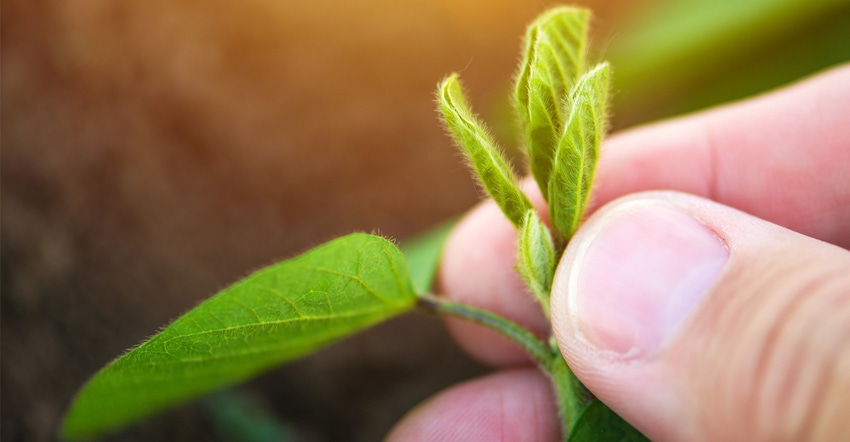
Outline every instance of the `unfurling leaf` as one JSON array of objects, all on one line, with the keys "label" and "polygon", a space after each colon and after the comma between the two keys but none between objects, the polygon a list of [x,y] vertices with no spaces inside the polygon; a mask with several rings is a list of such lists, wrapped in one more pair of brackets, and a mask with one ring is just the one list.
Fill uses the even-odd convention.
[{"label": "unfurling leaf", "polygon": [[556,152],[552,174],[548,183],[550,218],[556,232],[563,238],[568,240],[576,230],[586,208],[598,158],[600,147],[607,125],[607,106],[610,83],[610,69],[608,63],[602,63],[582,76],[575,86],[570,96],[570,117],[566,124]]},{"label": "unfurling leaf", "polygon": [[306,355],[358,331],[413,308],[416,300],[404,258],[397,248],[384,238],[365,234],[352,234],[320,246],[298,257],[260,270],[212,297],[178,319],[160,333],[113,362],[98,373],[80,392],[66,418],[63,429],[65,437],[86,437],[98,434],[214,389],[241,381],[279,364]]},{"label": "unfurling leaf", "polygon": [[498,149],[490,136],[471,111],[462,91],[457,74],[453,74],[441,82],[438,89],[439,109],[452,136],[466,156],[484,188],[514,225],[520,227],[526,211],[532,207],[530,201],[519,188],[516,177],[511,168]]},{"label": "unfurling leaf", "polygon": [[596,398],[586,407],[571,430],[567,442],[647,442],[650,440],[615,413],[603,403]]},{"label": "unfurling leaf", "polygon": [[549,317],[549,302],[552,283],[556,262],[555,250],[552,238],[548,228],[544,225],[536,211],[532,208],[526,215],[520,233],[518,241],[518,255],[517,270],[540,304],[546,316]]},{"label": "unfurling leaf", "polygon": [[530,25],[526,33],[523,56],[515,86],[514,103],[519,117],[530,162],[530,168],[544,196],[548,200],[548,185],[555,153],[569,109],[564,106],[569,92],[582,72],[585,64],[588,23],[590,15],[588,10],[570,7],[558,7],[543,14]]}]

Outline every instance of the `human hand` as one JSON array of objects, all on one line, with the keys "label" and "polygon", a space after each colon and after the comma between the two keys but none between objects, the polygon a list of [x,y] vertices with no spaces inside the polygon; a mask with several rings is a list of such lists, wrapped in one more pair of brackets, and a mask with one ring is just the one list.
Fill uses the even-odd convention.
[{"label": "human hand", "polygon": [[[579,379],[606,404],[653,440],[835,440],[850,434],[850,301],[850,187],[850,64],[772,94],[708,112],[631,131],[611,138],[603,148],[592,201],[606,206],[592,215],[574,237],[559,265],[552,291],[552,324],[559,347]],[[448,389],[412,412],[390,433],[389,440],[557,440],[560,432],[551,386],[542,373],[520,365],[530,364],[523,351],[495,333],[474,324],[447,321],[458,343],[480,360],[509,369]],[[464,218],[447,242],[438,285],[447,297],[493,311],[543,335],[549,326],[514,270],[516,231],[492,202],[485,202]],[[541,207],[542,198],[529,188],[530,197]],[[676,191],[636,193],[656,188]]]}]

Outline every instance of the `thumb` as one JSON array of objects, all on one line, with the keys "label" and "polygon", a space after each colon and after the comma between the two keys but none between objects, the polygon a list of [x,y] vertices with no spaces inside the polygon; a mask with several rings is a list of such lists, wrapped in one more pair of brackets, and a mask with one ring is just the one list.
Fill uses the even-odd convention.
[{"label": "thumb", "polygon": [[561,261],[553,287],[552,303],[553,325],[559,346],[576,375],[595,395],[653,440],[834,440],[850,437],[850,294],[850,252],[801,235],[730,208],[694,196],[669,192],[652,192],[618,200],[591,217],[570,244]]}]

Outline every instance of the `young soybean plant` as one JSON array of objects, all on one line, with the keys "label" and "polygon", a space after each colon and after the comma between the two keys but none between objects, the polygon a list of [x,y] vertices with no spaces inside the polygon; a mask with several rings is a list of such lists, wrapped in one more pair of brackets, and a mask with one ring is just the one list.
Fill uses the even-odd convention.
[{"label": "young soybean plant", "polygon": [[[519,231],[517,269],[548,318],[551,287],[557,262],[582,219],[587,205],[601,144],[607,125],[607,108],[610,85],[610,67],[605,62],[586,70],[586,52],[589,11],[570,7],[559,7],[545,12],[530,25],[525,36],[523,57],[515,83],[513,103],[518,114],[531,172],[548,204],[550,219],[555,232],[549,230],[518,186],[516,177],[482,123],[475,117],[465,99],[457,74],[450,75],[440,83],[438,90],[439,109],[450,133],[465,155],[483,187]],[[592,396],[571,373],[552,338],[547,346],[527,331],[489,313],[475,312],[469,307],[440,301],[434,303],[436,312],[468,318],[498,330],[525,348],[550,377],[557,397],[563,430],[569,441],[590,440],[638,441],[647,439]]]},{"label": "young soybean plant", "polygon": [[[415,309],[468,319],[499,331],[527,350],[551,379],[558,403],[564,437],[571,441],[637,441],[645,438],[590,394],[572,374],[551,338],[546,344],[524,328],[492,313],[417,292],[416,285],[403,255],[395,245],[382,237],[353,233],[320,246],[300,256],[262,269],[208,299],[148,340],[106,366],[89,381],[76,398],[65,418],[63,433],[68,439],[96,436],[221,387],[241,382],[277,365],[305,356],[341,339],[387,319]],[[439,83],[438,104],[450,133],[466,155],[484,188],[519,231],[517,269],[548,316],[550,291],[556,263],[578,225],[585,209],[605,128],[610,72],[606,63],[585,69],[588,11],[561,6],[542,14],[528,29],[514,97],[532,173],[548,203],[554,234],[547,228],[517,184],[517,179],[481,122],[471,113],[455,73]]]}]

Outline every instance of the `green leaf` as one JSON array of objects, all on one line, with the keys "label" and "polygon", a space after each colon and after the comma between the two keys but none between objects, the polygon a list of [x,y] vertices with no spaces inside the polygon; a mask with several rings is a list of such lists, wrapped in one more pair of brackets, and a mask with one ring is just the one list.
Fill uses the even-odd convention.
[{"label": "green leaf", "polygon": [[544,225],[536,211],[532,209],[527,212],[518,240],[518,257],[517,270],[540,304],[547,318],[549,317],[549,307],[551,287],[556,263],[556,258],[554,244],[548,228]]},{"label": "green leaf", "polygon": [[579,417],[569,434],[567,442],[642,442],[650,440],[611,410],[602,402],[597,399],[588,405]]},{"label": "green leaf", "polygon": [[207,416],[220,440],[229,441],[252,442],[294,442],[299,440],[295,426],[287,422],[280,421],[270,408],[257,403],[249,396],[235,389],[225,389],[206,398],[203,403]]},{"label": "green leaf", "polygon": [[462,91],[457,74],[452,74],[441,82],[438,89],[439,108],[450,133],[470,162],[484,188],[514,225],[520,227],[526,211],[532,207],[530,201],[519,188],[516,177],[505,159],[499,151],[484,126],[472,113]]},{"label": "green leaf", "polygon": [[320,246],[298,257],[263,269],[217,294],[178,319],[160,333],[107,366],[86,385],[74,402],[65,420],[63,432],[66,437],[84,437],[98,434],[222,386],[242,381],[276,365],[311,353],[346,336],[413,308],[416,300],[403,256],[393,244],[383,238],[364,234],[352,234]]},{"label": "green leaf", "polygon": [[581,77],[571,93],[570,100],[571,112],[556,152],[553,171],[548,184],[550,198],[549,205],[551,222],[557,233],[563,238],[568,240],[576,230],[586,208],[599,155],[600,146],[607,126],[607,107],[610,84],[610,69],[608,63],[602,63]]},{"label": "green leaf", "polygon": [[401,249],[407,261],[413,286],[417,293],[428,293],[432,291],[434,281],[442,255],[443,248],[449,235],[456,224],[458,220],[452,220],[408,241],[402,242]]},{"label": "green leaf", "polygon": [[570,7],[558,7],[546,12],[531,24],[526,32],[523,57],[515,85],[514,102],[524,134],[524,139],[529,157],[531,171],[548,202],[548,184],[556,149],[564,123],[568,117],[564,103],[571,88],[584,69],[589,18],[591,14],[588,10]]}]

